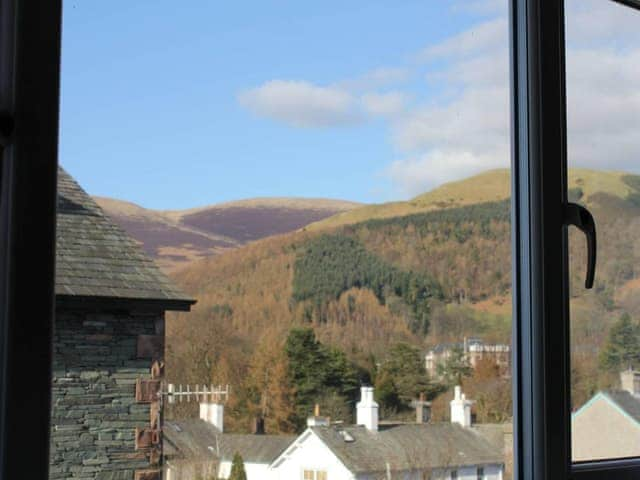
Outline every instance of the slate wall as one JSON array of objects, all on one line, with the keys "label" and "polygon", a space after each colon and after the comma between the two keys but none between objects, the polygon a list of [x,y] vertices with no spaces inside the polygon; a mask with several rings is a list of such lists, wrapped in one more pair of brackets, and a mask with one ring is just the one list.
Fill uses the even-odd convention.
[{"label": "slate wall", "polygon": [[136,401],[136,380],[151,378],[151,366],[156,356],[162,356],[162,345],[159,353],[151,353],[139,340],[152,339],[164,341],[164,311],[132,311],[112,313],[71,310],[57,310],[54,338],[53,392],[50,465],[50,479],[132,480],[138,478],[155,478],[141,473],[154,467],[149,448],[136,448],[136,428],[148,430],[155,414],[151,411],[158,403]]}]

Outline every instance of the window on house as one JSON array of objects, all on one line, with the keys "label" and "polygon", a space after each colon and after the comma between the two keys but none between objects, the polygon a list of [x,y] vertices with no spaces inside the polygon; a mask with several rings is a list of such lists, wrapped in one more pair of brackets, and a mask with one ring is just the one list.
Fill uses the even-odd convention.
[{"label": "window on house", "polygon": [[481,467],[477,469],[477,480],[485,480],[485,477],[484,468]]},{"label": "window on house", "polygon": [[457,480],[458,478],[458,474],[457,470],[452,470],[450,473],[450,479],[453,480]]},{"label": "window on house", "polygon": [[318,470],[304,470],[303,475],[303,480],[327,480],[327,475],[326,471]]}]

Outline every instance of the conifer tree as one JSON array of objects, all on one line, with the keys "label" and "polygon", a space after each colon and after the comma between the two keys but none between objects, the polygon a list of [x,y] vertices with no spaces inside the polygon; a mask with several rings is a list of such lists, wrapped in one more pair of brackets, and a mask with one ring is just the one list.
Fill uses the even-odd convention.
[{"label": "conifer tree", "polygon": [[640,325],[632,320],[629,314],[625,312],[621,316],[611,328],[607,342],[601,354],[600,361],[603,368],[607,370],[622,370],[628,368],[636,368],[640,366]]},{"label": "conifer tree", "polygon": [[242,457],[237,451],[233,456],[232,463],[231,471],[230,473],[229,480],[247,480],[247,478]]}]

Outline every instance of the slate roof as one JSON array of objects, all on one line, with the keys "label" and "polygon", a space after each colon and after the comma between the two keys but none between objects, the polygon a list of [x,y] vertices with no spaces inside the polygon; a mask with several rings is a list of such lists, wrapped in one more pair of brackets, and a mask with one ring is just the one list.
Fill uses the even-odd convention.
[{"label": "slate roof", "polygon": [[640,424],[640,399],[627,391],[608,391],[603,394],[607,397],[637,423]]},{"label": "slate roof", "polygon": [[106,216],[102,210],[68,173],[61,168],[58,172],[58,204],[56,242],[56,295],[59,301],[66,298],[111,298],[152,301],[167,309],[186,310],[195,302],[175,287],[169,279],[142,250],[134,240]]},{"label": "slate roof", "polygon": [[165,421],[163,431],[163,453],[168,458],[178,458],[198,460],[209,458],[217,458],[230,461],[236,452],[240,453],[244,462],[261,463],[269,464],[279,456],[297,437],[285,435],[266,435],[221,433],[212,425],[200,419],[193,419],[180,421]]},{"label": "slate roof", "polygon": [[[503,464],[504,460],[502,452],[490,444],[484,437],[474,430],[464,428],[456,424],[443,423],[439,424],[405,424],[385,427],[381,426],[379,431],[373,433],[362,426],[347,426],[311,427],[311,429],[353,474],[386,472],[388,463],[390,471],[400,471],[410,469],[426,469],[480,465]],[[342,431],[346,432],[354,441],[346,441]]]}]

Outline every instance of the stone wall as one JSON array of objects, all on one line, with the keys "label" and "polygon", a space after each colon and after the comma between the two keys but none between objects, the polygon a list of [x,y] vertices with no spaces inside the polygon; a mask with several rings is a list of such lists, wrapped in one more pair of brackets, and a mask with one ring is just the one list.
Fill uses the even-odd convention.
[{"label": "stone wall", "polygon": [[[50,479],[132,480],[136,478],[154,478],[141,473],[152,468],[154,460],[150,448],[140,448],[136,441],[139,431],[148,430],[159,410],[157,402],[136,401],[136,384],[139,379],[150,379],[152,362],[162,355],[162,343],[164,336],[164,312],[129,311],[125,313],[98,313],[89,311],[57,310],[54,338],[53,392],[50,468]],[[150,339],[160,343],[159,352],[151,352],[148,346]]]}]

